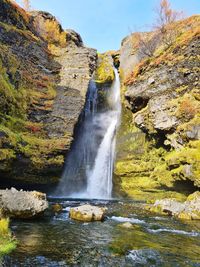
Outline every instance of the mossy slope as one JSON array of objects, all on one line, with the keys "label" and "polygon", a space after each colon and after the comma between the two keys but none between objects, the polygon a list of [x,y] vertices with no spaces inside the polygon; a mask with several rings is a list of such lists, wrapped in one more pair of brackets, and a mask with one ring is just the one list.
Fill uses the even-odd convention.
[{"label": "mossy slope", "polygon": [[[123,70],[125,85],[124,95],[126,99],[125,104],[134,114],[132,120],[146,135],[145,141],[141,144],[140,139],[132,141],[130,137],[126,142],[129,146],[133,145],[143,149],[143,153],[128,151],[126,145],[121,147],[124,152],[124,157],[117,157],[116,172],[117,176],[121,179],[121,189],[128,194],[129,197],[146,200],[168,197],[175,197],[183,200],[188,194],[193,192],[200,186],[199,181],[200,162],[199,131],[200,127],[199,120],[200,109],[199,96],[200,91],[199,80],[199,27],[200,23],[199,16],[195,16],[179,22],[176,26],[182,29],[179,35],[167,49],[161,45],[157,49],[153,57],[145,59],[134,67],[132,74],[127,77]],[[130,131],[128,126],[122,124],[122,131],[129,137]],[[128,124],[133,123],[129,120]]]}]

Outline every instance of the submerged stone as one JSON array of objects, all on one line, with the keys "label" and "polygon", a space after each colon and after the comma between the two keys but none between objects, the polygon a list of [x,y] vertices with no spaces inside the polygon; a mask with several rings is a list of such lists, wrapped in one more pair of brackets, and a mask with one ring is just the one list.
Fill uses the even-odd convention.
[{"label": "submerged stone", "polygon": [[57,203],[53,204],[51,207],[53,212],[56,213],[60,213],[61,212],[63,208],[61,204]]},{"label": "submerged stone", "polygon": [[126,222],[120,225],[120,226],[124,228],[132,228],[133,226],[130,222]]},{"label": "submerged stone", "polygon": [[70,209],[70,218],[72,218],[72,219],[86,222],[97,221],[102,221],[104,218],[105,208],[98,207],[89,205],[81,205],[83,206],[75,207]]}]

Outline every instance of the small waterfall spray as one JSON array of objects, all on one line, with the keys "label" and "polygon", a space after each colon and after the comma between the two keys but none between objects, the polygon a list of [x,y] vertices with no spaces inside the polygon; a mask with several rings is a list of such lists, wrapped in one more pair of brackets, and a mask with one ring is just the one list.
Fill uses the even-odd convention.
[{"label": "small waterfall spray", "polygon": [[121,107],[120,94],[120,81],[117,69],[114,69],[115,73],[115,79],[110,89],[105,89],[107,103],[104,108],[98,108],[98,90],[95,83],[91,81],[89,88],[85,109],[76,139],[70,150],[70,151],[66,158],[65,169],[60,182],[54,194],[55,195],[61,197],[95,198],[100,199],[107,198],[111,198],[112,188],[112,179],[115,156],[116,132],[118,125],[120,122]]}]

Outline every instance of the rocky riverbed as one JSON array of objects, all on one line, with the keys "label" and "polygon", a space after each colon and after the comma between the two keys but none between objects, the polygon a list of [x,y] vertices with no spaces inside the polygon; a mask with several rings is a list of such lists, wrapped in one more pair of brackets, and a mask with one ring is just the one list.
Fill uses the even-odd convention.
[{"label": "rocky riverbed", "polygon": [[[22,265],[26,267],[30,266],[65,266],[69,265],[92,266],[104,265],[109,266],[152,266],[184,266],[185,263],[190,266],[198,266],[199,260],[200,225],[198,221],[186,221],[178,220],[161,215],[156,215],[141,208],[141,204],[130,201],[91,201],[69,200],[60,200],[59,202],[63,207],[62,211],[54,216],[44,217],[39,220],[12,221],[11,228],[19,242],[16,250],[4,259],[3,263],[7,266],[18,266]],[[85,205],[85,204],[94,206],[107,207],[105,219],[103,222],[82,222],[70,219],[69,212],[70,208]],[[55,202],[58,203],[58,199],[50,200],[50,204]]]}]

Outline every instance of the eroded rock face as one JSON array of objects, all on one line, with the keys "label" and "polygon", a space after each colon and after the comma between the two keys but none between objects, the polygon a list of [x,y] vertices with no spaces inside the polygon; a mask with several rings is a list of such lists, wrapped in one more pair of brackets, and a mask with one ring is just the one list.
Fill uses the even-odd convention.
[{"label": "eroded rock face", "polygon": [[[198,59],[197,60],[196,54],[199,50],[199,43],[198,38],[195,37],[187,46],[174,52],[173,58],[180,57],[184,54],[186,54],[194,57],[193,61],[189,62],[186,58],[173,64],[170,66],[163,64],[156,67],[154,66],[149,67],[132,85],[128,85],[128,89],[125,94],[125,96],[128,101],[128,105],[132,112],[136,113],[135,117],[135,121],[138,127],[146,130],[150,134],[155,131],[174,132],[180,124],[182,124],[184,120],[183,115],[182,117],[178,114],[177,109],[179,98],[181,103],[181,98],[185,93],[189,93],[193,90],[198,90],[199,70],[196,68]],[[188,137],[197,137],[198,135],[194,129],[193,133],[189,133]],[[186,76],[186,69],[190,70]],[[138,102],[142,103],[139,106]],[[140,119],[137,119],[139,115]]]},{"label": "eroded rock face", "polygon": [[5,215],[9,217],[14,218],[26,219],[36,217],[42,214],[48,207],[48,203],[46,199],[46,194],[40,192],[34,191],[29,192],[25,191],[19,191],[14,188],[9,189],[11,190],[0,190],[0,206],[1,212]]},{"label": "eroded rock face", "polygon": [[[180,35],[169,48],[163,49],[163,44],[158,43],[158,48],[152,57],[144,58],[138,57],[140,48],[134,45],[132,36],[125,39],[122,43],[120,59],[121,59],[122,77],[124,81],[124,89],[125,105],[132,113],[132,119],[130,127],[124,128],[124,134],[128,131],[130,137],[132,132],[131,128],[135,125],[145,134],[146,138],[143,146],[144,150],[144,154],[136,154],[130,150],[131,147],[135,148],[139,140],[129,138],[129,154],[125,145],[120,150],[128,155],[122,159],[117,159],[116,166],[116,173],[122,181],[121,185],[124,191],[130,196],[134,198],[138,196],[139,199],[146,200],[151,198],[155,201],[158,191],[161,197],[166,198],[173,196],[179,198],[189,194],[192,186],[200,187],[200,173],[199,156],[200,142],[199,135],[200,117],[199,62],[198,55],[200,50],[199,41],[199,34],[200,16],[194,16],[180,22],[181,30]],[[151,196],[147,192],[152,190]],[[180,184],[184,186],[180,190]],[[129,113],[124,109],[125,113]]]},{"label": "eroded rock face", "polygon": [[182,203],[177,201],[174,199],[168,199],[158,200],[151,206],[147,207],[150,211],[157,212],[166,213],[166,214],[174,216],[180,219],[199,220],[200,220],[200,192],[198,191],[194,193],[190,195],[189,195],[186,201]]},{"label": "eroded rock face", "polygon": [[77,47],[75,44],[74,46],[60,49],[59,56],[57,56],[55,60],[59,63],[61,67],[60,76],[60,81],[57,88],[57,95],[55,99],[51,114],[50,113],[46,120],[47,124],[46,130],[47,129],[49,137],[61,137],[67,134],[73,135],[74,127],[78,120],[80,114],[83,109],[85,103],[86,95],[91,77],[92,74],[96,66],[96,50],[88,48],[82,47]]},{"label": "eroded rock face", "polygon": [[15,3],[7,0],[1,0],[0,5],[0,56],[0,95],[1,93],[0,106],[2,115],[0,121],[0,179],[5,179],[6,181],[10,179],[19,180],[28,183],[41,184],[58,182],[62,172],[65,156],[70,147],[73,138],[74,130],[84,106],[89,82],[96,67],[97,55],[96,50],[84,47],[82,40],[79,34],[71,30],[64,31],[60,24],[53,15],[46,12],[36,11],[38,12],[27,13]]},{"label": "eroded rock face", "polygon": [[104,218],[105,209],[104,208],[88,205],[82,205],[84,206],[75,207],[70,209],[70,218],[73,218],[71,219],[87,222],[98,221],[102,221]]}]

